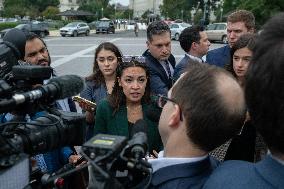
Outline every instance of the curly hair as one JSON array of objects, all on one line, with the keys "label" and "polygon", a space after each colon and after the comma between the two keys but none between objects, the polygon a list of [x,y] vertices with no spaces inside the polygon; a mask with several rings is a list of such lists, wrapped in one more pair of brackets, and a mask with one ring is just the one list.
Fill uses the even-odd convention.
[{"label": "curly hair", "polygon": [[131,67],[139,67],[145,70],[147,79],[147,83],[146,85],[145,92],[142,98],[142,103],[150,103],[151,100],[150,95],[150,83],[149,76],[150,78],[150,73],[145,63],[140,62],[136,60],[132,60],[128,62],[123,62],[120,64],[118,66],[116,70],[116,77],[117,75],[115,82],[113,89],[113,90],[110,96],[108,96],[108,101],[109,101],[111,106],[114,110],[113,114],[115,114],[117,112],[121,105],[125,104],[126,102],[126,97],[124,93],[123,92],[123,88],[120,86],[118,81],[121,77],[125,69]]}]

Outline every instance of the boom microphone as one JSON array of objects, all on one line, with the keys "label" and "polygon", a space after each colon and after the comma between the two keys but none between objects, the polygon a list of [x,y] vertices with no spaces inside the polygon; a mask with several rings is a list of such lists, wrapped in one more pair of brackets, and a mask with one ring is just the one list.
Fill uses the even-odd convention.
[{"label": "boom microphone", "polygon": [[41,86],[38,88],[34,90],[27,92],[19,94],[15,94],[11,99],[5,99],[0,102],[0,111],[1,113],[6,112],[13,110],[15,105],[16,106],[27,102],[32,102],[39,99],[44,102],[52,102],[55,100],[61,99],[75,95],[79,94],[83,89],[85,84],[83,79],[81,77],[74,75],[64,75],[66,76],[62,76],[51,79],[48,84]]}]

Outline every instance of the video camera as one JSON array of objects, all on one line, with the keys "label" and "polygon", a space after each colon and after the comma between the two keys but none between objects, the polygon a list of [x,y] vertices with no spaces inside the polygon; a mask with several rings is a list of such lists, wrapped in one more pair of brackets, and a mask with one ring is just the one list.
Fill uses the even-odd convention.
[{"label": "video camera", "polygon": [[10,189],[23,188],[29,184],[30,169],[28,155],[33,155],[43,153],[65,146],[83,145],[85,137],[85,132],[84,128],[85,120],[85,116],[77,113],[60,111],[55,108],[56,100],[77,95],[84,87],[84,80],[75,75],[69,75],[53,78],[44,86],[43,81],[50,78],[52,74],[52,69],[48,67],[33,66],[21,61],[24,51],[26,38],[24,33],[16,29],[11,29],[4,37],[3,41],[0,45],[0,113],[1,119],[6,119],[5,115],[9,115],[12,119],[4,121],[0,124],[0,188]]},{"label": "video camera", "polygon": [[147,139],[146,130],[147,126],[144,120],[138,120],[133,127],[133,135],[131,139],[127,141],[126,137],[120,136],[116,136],[101,134],[97,135],[83,145],[82,149],[82,153],[85,158],[88,159],[93,169],[91,178],[93,180],[89,188],[93,189],[98,188],[107,189],[130,188],[134,188],[143,180],[152,173],[151,165],[145,160],[147,153],[148,144],[147,146]]},{"label": "video camera", "polygon": [[54,181],[56,181],[69,176],[78,171],[83,169],[88,166],[92,166],[89,170],[89,181],[88,189],[114,189],[147,188],[147,178],[151,178],[152,172],[151,165],[144,159],[147,154],[147,136],[145,132],[147,125],[143,120],[138,120],[133,127],[132,138],[128,141],[126,137],[103,134],[98,134],[85,143],[82,147],[81,152],[83,159],[89,163],[79,167],[76,167],[72,165],[68,165],[52,175],[45,174],[42,178],[42,183],[46,185],[52,185]]}]

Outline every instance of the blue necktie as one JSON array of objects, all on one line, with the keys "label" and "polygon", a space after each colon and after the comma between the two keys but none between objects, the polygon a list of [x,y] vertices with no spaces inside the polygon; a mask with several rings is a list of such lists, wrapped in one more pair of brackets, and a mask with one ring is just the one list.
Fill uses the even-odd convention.
[{"label": "blue necktie", "polygon": [[165,61],[166,69],[168,74],[168,78],[171,79],[172,79],[172,76],[170,68],[169,63],[168,61]]}]

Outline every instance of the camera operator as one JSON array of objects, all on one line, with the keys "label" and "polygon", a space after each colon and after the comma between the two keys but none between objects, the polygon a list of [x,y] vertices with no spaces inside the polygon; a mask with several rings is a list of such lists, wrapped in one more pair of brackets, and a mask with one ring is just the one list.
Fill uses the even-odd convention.
[{"label": "camera operator", "polygon": [[[46,45],[44,41],[40,37],[33,33],[27,33],[26,38],[25,52],[24,61],[25,61],[34,65],[46,66],[50,66],[51,62],[49,53]],[[69,147],[65,147],[45,154],[43,154],[44,160],[38,156],[37,162],[43,171],[44,162],[48,172],[51,173],[56,171],[61,168],[65,164],[69,162],[75,163],[79,157],[78,155],[74,155],[74,151]],[[60,109],[60,110],[76,112],[76,108],[74,102],[69,97],[65,99],[59,100],[56,101],[56,108]],[[39,112],[41,113],[37,113],[37,116],[44,114],[44,112]]]},{"label": "camera operator", "polygon": [[[5,36],[0,46],[1,50],[1,70],[0,74],[1,78],[1,103],[0,107],[3,114],[0,121],[5,124],[1,124],[1,154],[0,158],[1,184],[10,188],[22,188],[28,184],[33,188],[44,188],[53,185],[61,184],[61,188],[69,188],[69,184],[57,183],[53,178],[49,179],[51,173],[59,174],[59,172],[74,167],[81,162],[70,147],[61,147],[65,146],[81,145],[85,136],[83,127],[84,123],[84,116],[75,112],[70,112],[70,110],[76,111],[74,103],[69,99],[57,100],[77,94],[84,88],[84,81],[78,76],[72,75],[53,78],[49,81],[43,81],[55,76],[50,66],[50,59],[49,54],[44,43],[40,38],[33,34],[26,34],[17,29],[11,29]],[[19,169],[19,165],[26,179],[19,179],[15,170]],[[31,166],[32,170],[29,170],[29,159],[28,153],[31,157]],[[50,173],[45,175],[47,181],[43,180],[42,173]],[[12,174],[13,178],[7,179]],[[64,174],[63,178],[69,174]],[[69,106],[70,101],[73,105]]]},{"label": "camera operator", "polygon": [[162,96],[159,97],[159,106],[163,108],[159,123],[159,130],[164,147],[164,151],[160,152],[157,159],[151,159],[148,161],[152,164],[153,174],[149,188],[161,188],[159,189],[172,188],[201,188],[213,170],[219,163],[208,155],[209,152],[235,135],[240,131],[242,123],[245,117],[245,108],[244,95],[241,88],[235,79],[226,72],[217,67],[199,63],[195,63],[190,65],[188,70],[180,77],[168,93],[168,97]]}]

